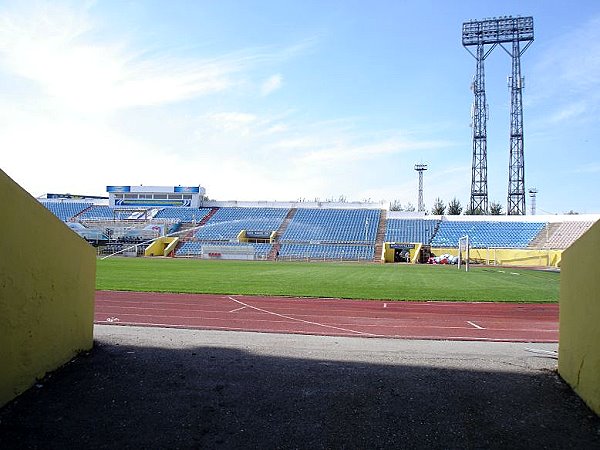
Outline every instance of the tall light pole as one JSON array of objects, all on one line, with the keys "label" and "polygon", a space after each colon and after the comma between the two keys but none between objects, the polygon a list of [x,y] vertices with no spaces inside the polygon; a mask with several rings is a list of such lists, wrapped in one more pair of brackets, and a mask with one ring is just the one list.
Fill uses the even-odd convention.
[{"label": "tall light pole", "polygon": [[[507,215],[525,215],[525,188],[522,91],[524,86],[521,70],[520,58],[534,40],[534,30],[533,17],[518,17],[507,16],[480,20],[473,20],[463,23],[462,36],[462,44],[476,60],[477,64],[473,85],[474,99],[472,116],[473,136],[473,156],[471,194],[469,207],[470,211],[479,211],[487,213],[488,205],[487,178],[487,136],[486,123],[488,116],[485,92],[484,60],[498,44],[512,58],[512,68],[509,85],[511,96],[509,181],[508,186]],[[469,47],[476,47],[476,52],[471,51]],[[485,45],[490,46],[486,51]]]},{"label": "tall light pole", "polygon": [[418,172],[419,185],[418,190],[418,205],[417,212],[425,212],[425,207],[423,197],[423,172],[427,170],[427,164],[416,164],[413,169]]},{"label": "tall light pole", "polygon": [[538,191],[537,188],[533,187],[528,190],[531,200],[531,215],[536,215],[536,195]]}]

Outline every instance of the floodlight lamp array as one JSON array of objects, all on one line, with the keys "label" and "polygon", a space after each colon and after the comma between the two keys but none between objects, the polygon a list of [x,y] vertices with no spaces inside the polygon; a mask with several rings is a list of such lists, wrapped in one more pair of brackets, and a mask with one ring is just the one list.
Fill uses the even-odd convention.
[{"label": "floodlight lamp array", "polygon": [[496,44],[507,43],[515,41],[533,41],[534,37],[533,22],[533,17],[519,17],[505,16],[497,18],[487,18],[483,20],[473,20],[463,23],[462,36],[462,42],[464,46],[487,44]]}]

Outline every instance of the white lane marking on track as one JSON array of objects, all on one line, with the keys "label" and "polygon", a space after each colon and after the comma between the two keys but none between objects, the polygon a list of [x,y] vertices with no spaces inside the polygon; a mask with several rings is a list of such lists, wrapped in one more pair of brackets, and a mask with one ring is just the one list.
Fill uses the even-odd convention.
[{"label": "white lane marking on track", "polygon": [[481,330],[485,329],[485,328],[471,321],[468,321],[466,322],[475,328],[478,329],[483,329]]},{"label": "white lane marking on track", "polygon": [[279,317],[304,323],[338,330],[355,334],[376,337],[386,337],[383,335],[375,334],[353,330],[319,323],[296,318],[289,316],[277,313],[247,304],[230,296],[228,298],[233,301],[239,304],[252,309]]},{"label": "white lane marking on track", "polygon": [[242,306],[242,307],[237,308],[230,311],[228,312],[231,313],[236,312],[242,310],[246,308],[246,306]]}]

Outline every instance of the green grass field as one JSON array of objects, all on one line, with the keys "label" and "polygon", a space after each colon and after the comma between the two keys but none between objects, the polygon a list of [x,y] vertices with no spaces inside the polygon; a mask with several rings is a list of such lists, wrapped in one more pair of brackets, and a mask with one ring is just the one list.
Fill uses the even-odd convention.
[{"label": "green grass field", "polygon": [[137,291],[264,295],[276,296],[323,297],[362,299],[478,301],[509,302],[557,302],[559,294],[559,273],[489,267],[472,267],[468,273],[450,266],[338,263],[263,262],[189,260],[177,259],[110,258],[97,261],[97,289]]}]

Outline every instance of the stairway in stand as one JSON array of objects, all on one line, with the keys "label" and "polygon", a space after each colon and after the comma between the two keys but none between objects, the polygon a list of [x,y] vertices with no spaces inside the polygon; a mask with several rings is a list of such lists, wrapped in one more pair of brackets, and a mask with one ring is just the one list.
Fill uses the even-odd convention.
[{"label": "stairway in stand", "polygon": [[205,225],[210,219],[219,209],[218,207],[211,208],[211,210],[200,222],[195,224],[191,223],[187,223],[186,225],[182,225],[182,235],[184,231],[189,230],[179,241],[186,241],[192,239],[198,227]]},{"label": "stairway in stand", "polygon": [[192,240],[196,231],[198,227],[205,225],[210,219],[219,209],[218,207],[213,207],[209,213],[197,224],[187,223],[181,227],[179,234],[183,235],[180,238],[175,250],[174,250],[173,254],[177,252],[182,245],[187,241]]},{"label": "stairway in stand", "polygon": [[374,258],[374,262],[381,262],[381,258],[382,254],[384,241],[385,237],[387,212],[386,210],[381,210],[381,212],[378,226],[376,238]]},{"label": "stairway in stand", "polygon": [[[277,241],[278,241],[288,227],[293,218],[297,211],[297,208],[291,208],[281,224],[277,231],[276,236]],[[271,250],[268,255],[267,260],[275,260],[282,244],[276,241],[273,245]]]}]

